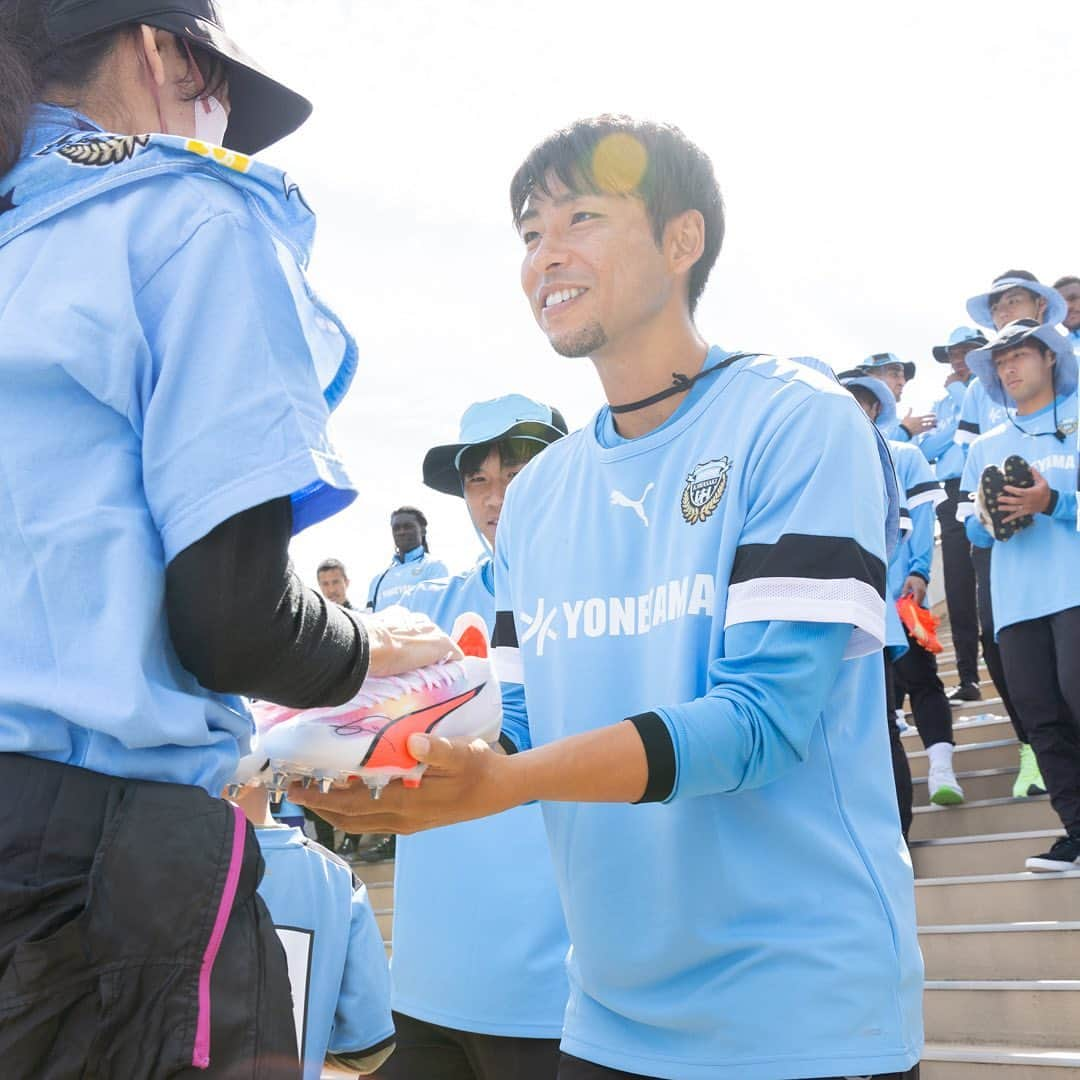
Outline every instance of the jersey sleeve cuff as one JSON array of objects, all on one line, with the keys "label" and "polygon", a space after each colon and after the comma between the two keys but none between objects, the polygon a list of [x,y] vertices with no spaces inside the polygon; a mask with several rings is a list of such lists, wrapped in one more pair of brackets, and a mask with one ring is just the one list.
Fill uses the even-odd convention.
[{"label": "jersey sleeve cuff", "polygon": [[1051,489],[1048,505],[1043,512],[1044,515],[1052,517],[1057,506],[1060,498],[1059,492],[1055,489]]},{"label": "jersey sleeve cuff", "polygon": [[667,801],[674,792],[676,777],[676,758],[674,741],[667,725],[656,712],[650,712],[627,718],[635,726],[645,750],[648,767],[648,779],[645,791],[635,804]]},{"label": "jersey sleeve cuff", "polygon": [[356,631],[356,650],[349,676],[358,691],[366,677],[370,666],[370,643],[367,631],[359,614],[353,609],[339,606],[339,610],[351,621]]}]

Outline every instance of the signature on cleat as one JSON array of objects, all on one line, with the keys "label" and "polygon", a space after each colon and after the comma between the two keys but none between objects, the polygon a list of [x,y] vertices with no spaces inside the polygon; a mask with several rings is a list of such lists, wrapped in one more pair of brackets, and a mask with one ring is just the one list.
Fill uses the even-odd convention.
[{"label": "signature on cleat", "polygon": [[376,734],[382,730],[385,725],[391,722],[391,718],[384,715],[371,715],[361,718],[355,718],[334,728],[335,734],[343,736],[365,735]]}]

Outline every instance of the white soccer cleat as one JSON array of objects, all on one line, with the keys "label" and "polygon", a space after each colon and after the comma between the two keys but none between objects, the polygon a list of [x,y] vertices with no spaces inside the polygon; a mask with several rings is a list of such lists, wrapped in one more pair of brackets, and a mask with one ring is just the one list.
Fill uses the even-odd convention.
[{"label": "white soccer cleat", "polygon": [[226,796],[231,799],[236,797],[241,789],[249,784],[257,784],[277,788],[281,786],[274,783],[269,759],[265,750],[262,746],[258,730],[251,736],[249,753],[240,758],[236,770],[226,787]]},{"label": "white soccer cleat", "polygon": [[365,781],[375,796],[393,779],[400,778],[407,787],[418,787],[424,768],[407,750],[408,736],[418,733],[496,741],[502,722],[501,692],[490,661],[487,626],[478,615],[468,613],[457,618],[451,635],[465,654],[463,659],[432,665],[398,676],[368,679],[350,702],[336,707],[293,710],[262,703],[252,703],[262,747],[274,776],[316,783],[326,792],[334,782],[344,783],[357,777]]}]

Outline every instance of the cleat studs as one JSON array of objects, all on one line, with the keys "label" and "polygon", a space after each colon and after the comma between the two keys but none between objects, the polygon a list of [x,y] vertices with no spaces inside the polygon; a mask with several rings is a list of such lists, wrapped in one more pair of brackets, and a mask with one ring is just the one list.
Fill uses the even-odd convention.
[{"label": "cleat studs", "polygon": [[333,780],[329,777],[323,777],[318,779],[318,784],[320,791],[324,794],[329,793],[333,785]]}]

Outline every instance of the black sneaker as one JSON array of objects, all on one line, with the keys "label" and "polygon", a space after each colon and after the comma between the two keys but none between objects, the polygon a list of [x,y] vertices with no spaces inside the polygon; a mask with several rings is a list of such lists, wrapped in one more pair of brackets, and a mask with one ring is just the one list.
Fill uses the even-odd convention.
[{"label": "black sneaker", "polygon": [[359,853],[357,838],[351,835],[346,835],[336,854],[347,859],[353,859],[357,857]]},{"label": "black sneaker", "polygon": [[371,864],[393,859],[396,853],[396,835],[391,834],[384,837],[357,856],[358,861]]},{"label": "black sneaker", "polygon": [[981,690],[977,684],[971,683],[966,683],[957,686],[948,691],[946,695],[951,705],[961,705],[966,702],[971,702],[981,700],[982,695]]},{"label": "black sneaker", "polygon": [[1052,846],[1049,852],[1026,860],[1027,869],[1037,871],[1067,871],[1080,868],[1080,837],[1063,836],[1057,839]]}]

